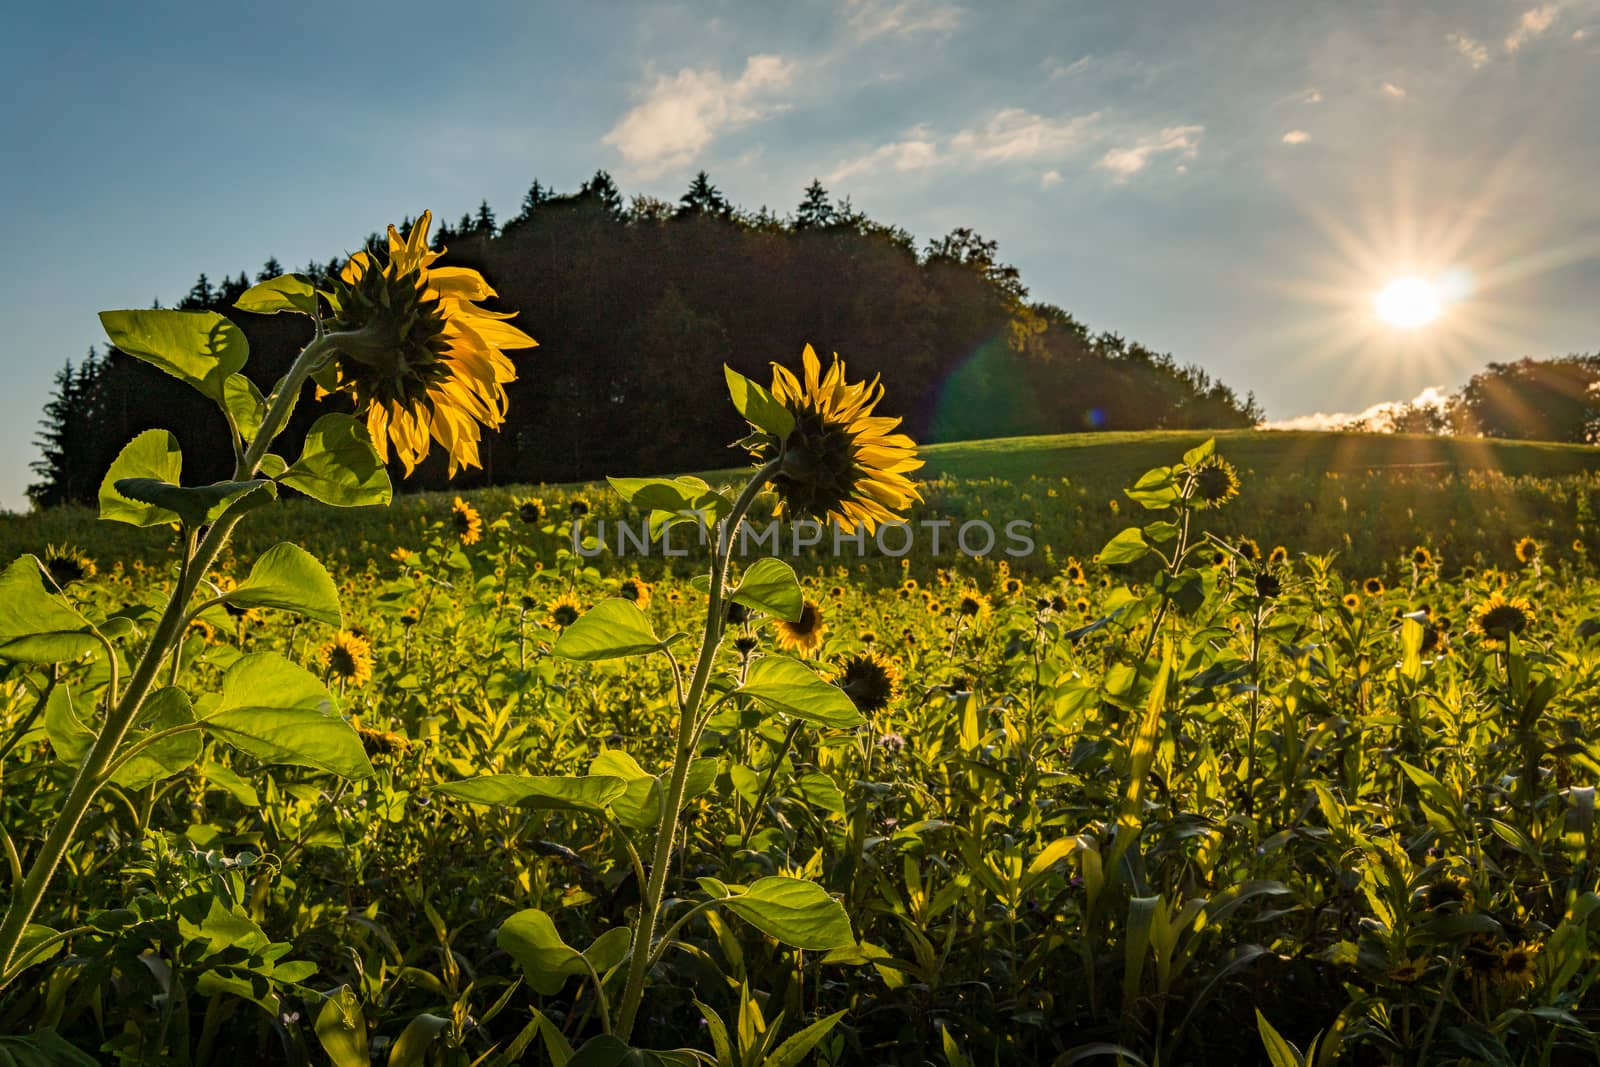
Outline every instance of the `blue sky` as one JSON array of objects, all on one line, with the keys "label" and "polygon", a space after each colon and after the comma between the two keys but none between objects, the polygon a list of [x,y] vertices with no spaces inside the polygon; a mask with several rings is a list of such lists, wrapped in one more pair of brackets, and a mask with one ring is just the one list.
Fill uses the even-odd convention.
[{"label": "blue sky", "polygon": [[[928,239],[965,224],[996,240],[1037,298],[1205,368],[1261,399],[1271,419],[1350,411],[1459,383],[1489,360],[1600,349],[1600,162],[1600,0],[1484,0],[1462,3],[1140,2],[983,4],[958,0],[832,0],[815,3],[476,4],[275,4],[32,5],[10,15],[0,50],[7,246],[1,269],[0,507],[21,508],[35,423],[55,370],[100,340],[96,311],[178,299],[200,272],[237,274],[275,256],[292,267],[351,248],[368,232],[426,207],[452,219],[484,199],[509,218],[532,178],[570,190],[597,167],[609,168],[625,192],[676,198],[700,167],[738,204],[789,210],[813,176],[873,215]],[[1371,295],[1393,276],[1453,278],[1453,300],[1433,326],[1404,332],[1376,321]]]}]

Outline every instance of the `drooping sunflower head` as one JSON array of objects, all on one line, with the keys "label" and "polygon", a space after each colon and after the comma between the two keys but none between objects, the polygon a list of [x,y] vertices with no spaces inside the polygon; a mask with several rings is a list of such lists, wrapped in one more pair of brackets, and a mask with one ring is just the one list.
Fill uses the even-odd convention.
[{"label": "drooping sunflower head", "polygon": [[454,500],[450,516],[451,528],[463,545],[472,545],[481,540],[483,525],[480,513],[469,503],[458,496]]},{"label": "drooping sunflower head", "polygon": [[380,455],[386,461],[391,443],[409,475],[436,441],[448,454],[450,477],[463,467],[478,467],[481,427],[497,428],[503,421],[506,407],[505,385],[517,377],[506,350],[535,347],[536,341],[507,321],[515,314],[487,311],[476,303],[497,295],[475,269],[432,266],[443,253],[427,247],[432,214],[426,211],[404,238],[390,225],[385,252],[360,251],[351,258],[333,284],[334,315],[329,331],[336,336],[337,356],[317,377],[325,391],[350,393]]},{"label": "drooping sunflower head", "polygon": [[1514,549],[1518,562],[1527,565],[1532,563],[1540,557],[1540,546],[1533,538],[1524,536],[1516,542]]},{"label": "drooping sunflower head", "polygon": [[1250,562],[1259,562],[1263,557],[1258,543],[1253,539],[1246,537],[1239,540],[1236,546],[1236,550],[1241,557]]},{"label": "drooping sunflower head", "polygon": [[832,520],[847,534],[862,526],[871,532],[879,522],[896,522],[913,502],[923,499],[907,474],[923,465],[916,457],[916,446],[908,435],[893,432],[901,420],[872,414],[884,391],[879,380],[846,382],[844,363],[836,357],[825,375],[815,352],[808,344],[803,353],[803,379],[775,363],[772,395],[793,415],[795,426],[782,441],[770,433],[758,433],[748,446],[753,458],[762,465],[778,459],[779,465],[770,481],[779,498],[778,512],[819,520]]},{"label": "drooping sunflower head", "polygon": [[370,642],[364,637],[348,631],[340,631],[320,649],[320,660],[325,670],[332,676],[351,686],[361,686],[371,679],[373,660]]},{"label": "drooping sunflower head", "polygon": [[635,576],[626,578],[618,585],[618,594],[621,598],[631,601],[642,610],[647,609],[651,601],[653,590],[652,585],[641,578]]},{"label": "drooping sunflower head", "polygon": [[70,545],[49,545],[46,549],[42,565],[57,588],[64,589],[73,583],[87,581],[93,578],[97,572],[96,564],[84,553]]},{"label": "drooping sunflower head", "polygon": [[1213,455],[1206,460],[1195,473],[1192,499],[1201,507],[1220,507],[1238,495],[1240,488],[1240,481],[1234,467],[1222,457]]},{"label": "drooping sunflower head", "polygon": [[885,708],[897,694],[900,682],[900,671],[893,661],[881,654],[868,651],[851,655],[843,661],[836,681],[860,712],[869,713]]},{"label": "drooping sunflower head", "polygon": [[1472,620],[1472,628],[1489,642],[1504,642],[1511,634],[1523,632],[1533,620],[1533,610],[1529,601],[1523,597],[1506,598],[1503,594],[1497,592],[1475,609]]},{"label": "drooping sunflower head", "polygon": [[1280,566],[1288,563],[1289,559],[1289,554],[1287,548],[1281,544],[1273,548],[1268,557],[1268,564],[1274,566]]},{"label": "drooping sunflower head", "polygon": [[775,622],[777,643],[782,648],[806,654],[813,652],[821,646],[826,628],[823,614],[815,600],[805,599],[800,616],[793,621],[779,619]]},{"label": "drooping sunflower head", "polygon": [[564,629],[574,624],[582,614],[582,604],[571,592],[562,594],[550,602],[546,606],[550,621],[556,627]]}]

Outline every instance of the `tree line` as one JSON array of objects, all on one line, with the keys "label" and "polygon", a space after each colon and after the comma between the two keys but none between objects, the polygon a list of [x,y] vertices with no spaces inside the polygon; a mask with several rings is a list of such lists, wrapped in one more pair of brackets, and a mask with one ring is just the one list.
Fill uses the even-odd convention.
[{"label": "tree line", "polygon": [[1600,442],[1600,354],[1574,354],[1548,359],[1523,358],[1509,362],[1492,362],[1454,393],[1432,403],[1415,401],[1352,420],[1340,428],[1347,430],[1473,436],[1591,444]]},{"label": "tree line", "polygon": [[[965,227],[919,246],[908,231],[870,218],[813,181],[789,213],[737,208],[701,171],[676,203],[646,196],[626,199],[602,170],[567,194],[534,181],[515,216],[502,224],[488,205],[435,228],[434,246],[450,250],[442,262],[480,269],[501,294],[496,307],[518,311],[517,324],[541,342],[539,348],[516,354],[520,379],[511,385],[508,422],[484,439],[482,472],[471,472],[466,484],[545,482],[723,467],[739,460],[725,445],[743,435],[742,423],[726,400],[721,364],[765,381],[771,359],[795,365],[805,342],[845,358],[854,377],[881,374],[890,391],[883,409],[905,417],[907,430],[922,442],[1079,431],[1248,427],[1262,418],[1258,405],[1200,369],[1110,332],[1094,332],[1060,307],[1032,300],[1016,269],[1001,260],[996,243]],[[190,484],[225,478],[232,465],[223,418],[197,394],[138,360],[107,348],[61,370],[45,410],[30,497],[37,506],[93,499],[103,474],[123,444],[145,428],[178,425]],[[251,344],[248,372],[263,390],[282,374],[310,333],[298,316],[255,316],[230,307],[252,281],[244,272],[215,281],[203,273],[177,307],[221,311],[239,324]],[[444,464],[437,455],[406,480],[396,486],[421,490],[444,485]],[[292,452],[316,413],[308,403],[297,411],[284,446]],[[344,256],[300,270],[322,285],[343,266]],[[274,257],[255,274],[257,282],[285,272]]]}]

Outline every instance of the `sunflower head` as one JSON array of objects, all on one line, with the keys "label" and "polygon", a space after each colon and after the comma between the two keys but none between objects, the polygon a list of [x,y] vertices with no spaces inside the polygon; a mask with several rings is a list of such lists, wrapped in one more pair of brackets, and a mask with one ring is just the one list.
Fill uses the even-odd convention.
[{"label": "sunflower head", "polygon": [[1511,634],[1523,632],[1533,620],[1533,610],[1529,601],[1522,597],[1507,598],[1502,594],[1497,592],[1475,609],[1472,620],[1472,628],[1489,642],[1504,642]]},{"label": "sunflower head", "polygon": [[1288,563],[1289,559],[1289,554],[1286,546],[1278,545],[1273,548],[1268,557],[1268,563],[1273,566],[1280,566]]},{"label": "sunflower head", "polygon": [[1023,590],[1024,584],[1021,580],[1014,577],[1010,577],[1005,580],[1002,586],[1003,593],[1008,597],[1014,597],[1020,594]]},{"label": "sunflower head", "polygon": [[1250,562],[1258,562],[1263,558],[1259,545],[1255,540],[1246,537],[1239,540],[1236,546],[1236,550],[1241,557]]},{"label": "sunflower head", "polygon": [[1430,549],[1424,546],[1417,546],[1412,550],[1411,559],[1413,565],[1421,569],[1427,569],[1432,567],[1435,561]]},{"label": "sunflower head", "polygon": [[497,428],[503,421],[506,403],[505,384],[517,377],[505,350],[535,347],[536,341],[506,321],[515,315],[487,311],[476,304],[496,295],[476,270],[432,266],[443,253],[429,250],[427,236],[432,214],[426,211],[404,239],[390,226],[386,251],[362,251],[351,258],[333,284],[331,300],[336,310],[329,327],[337,348],[334,360],[317,374],[324,391],[350,393],[381,457],[386,460],[391,443],[409,475],[436,442],[448,452],[450,476],[463,466],[480,467],[478,445],[482,426]]},{"label": "sunflower head", "polygon": [[483,525],[481,517],[476,508],[458,496],[454,500],[450,516],[450,526],[463,545],[472,545],[481,540]]},{"label": "sunflower head", "polygon": [[823,614],[815,600],[805,599],[800,616],[794,621],[778,619],[776,623],[776,639],[780,647],[805,654],[813,652],[821,646],[826,628]]},{"label": "sunflower head", "polygon": [[1522,942],[1514,945],[1506,944],[1499,947],[1494,971],[1496,979],[1502,984],[1515,988],[1526,989],[1536,985],[1538,977],[1537,957],[1540,947],[1537,943]]},{"label": "sunflower head", "polygon": [[411,743],[408,739],[394,732],[379,730],[363,726],[358,723],[355,727],[364,749],[370,759],[376,760],[402,757],[410,751]]},{"label": "sunflower head", "polygon": [[900,672],[892,660],[878,653],[869,651],[851,655],[843,661],[836,681],[860,712],[869,713],[885,708],[899,691]]},{"label": "sunflower head", "polygon": [[992,604],[988,597],[974,590],[966,590],[957,603],[957,613],[961,616],[969,618],[981,618],[989,615],[992,610]]},{"label": "sunflower head", "polygon": [[1240,482],[1235,469],[1228,461],[1218,456],[1212,455],[1195,471],[1192,498],[1200,507],[1220,507],[1239,494]]},{"label": "sunflower head", "polygon": [[1527,565],[1532,563],[1540,557],[1540,546],[1533,538],[1524,536],[1516,542],[1514,549],[1518,562]]},{"label": "sunflower head", "polygon": [[71,584],[91,580],[97,572],[96,564],[87,555],[70,545],[48,545],[44,555],[43,566],[49,577],[59,589],[64,589]]},{"label": "sunflower head", "polygon": [[1270,571],[1264,570],[1257,573],[1254,577],[1254,583],[1257,595],[1263,599],[1274,599],[1282,594],[1282,584],[1280,579]]},{"label": "sunflower head", "polygon": [[1084,569],[1080,562],[1074,558],[1070,558],[1063,570],[1063,577],[1068,583],[1078,585],[1085,584],[1086,578]]},{"label": "sunflower head", "polygon": [[1376,577],[1370,577],[1363,582],[1363,591],[1369,596],[1375,597],[1383,594],[1384,590],[1384,585],[1381,579]]},{"label": "sunflower head", "polygon": [[1342,599],[1342,604],[1347,609],[1353,611],[1359,608],[1361,603],[1360,597],[1354,593],[1348,593]]},{"label": "sunflower head", "polygon": [[624,579],[618,586],[618,594],[621,598],[631,601],[642,610],[648,608],[652,597],[653,587],[643,579],[635,576]]},{"label": "sunflower head", "polygon": [[901,420],[872,415],[884,392],[879,380],[846,382],[844,364],[836,357],[824,376],[814,350],[808,345],[803,352],[803,379],[775,363],[772,396],[792,414],[795,427],[782,439],[761,430],[746,440],[752,456],[760,464],[779,461],[770,481],[779,498],[778,512],[819,520],[832,520],[847,534],[862,526],[873,532],[877,523],[897,521],[908,506],[923,498],[906,474],[924,465],[916,456],[916,444],[906,435],[892,432]]},{"label": "sunflower head", "polygon": [[320,649],[320,660],[325,670],[332,676],[351,686],[362,686],[371,678],[373,661],[370,643],[365,637],[349,631],[341,631]]},{"label": "sunflower head", "polygon": [[544,501],[540,498],[530,497],[517,502],[517,514],[521,521],[528,525],[537,525],[545,518],[547,511]]},{"label": "sunflower head", "polygon": [[564,629],[574,624],[582,614],[581,603],[573,593],[563,593],[545,606],[552,624],[559,628]]}]

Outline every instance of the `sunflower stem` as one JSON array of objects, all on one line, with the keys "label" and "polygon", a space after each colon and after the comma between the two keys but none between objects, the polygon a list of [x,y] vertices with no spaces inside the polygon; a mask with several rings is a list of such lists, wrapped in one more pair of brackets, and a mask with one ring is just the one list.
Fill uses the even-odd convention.
[{"label": "sunflower stem", "polygon": [[633,938],[626,982],[613,1034],[624,1042],[629,1041],[641,1003],[654,951],[654,940],[690,764],[693,760],[698,713],[724,629],[723,588],[734,534],[755,498],[777,469],[777,460],[762,467],[744,487],[723,524],[711,561],[708,597],[703,639],[687,692],[681,705],[674,762],[657,829],[654,854]]}]

